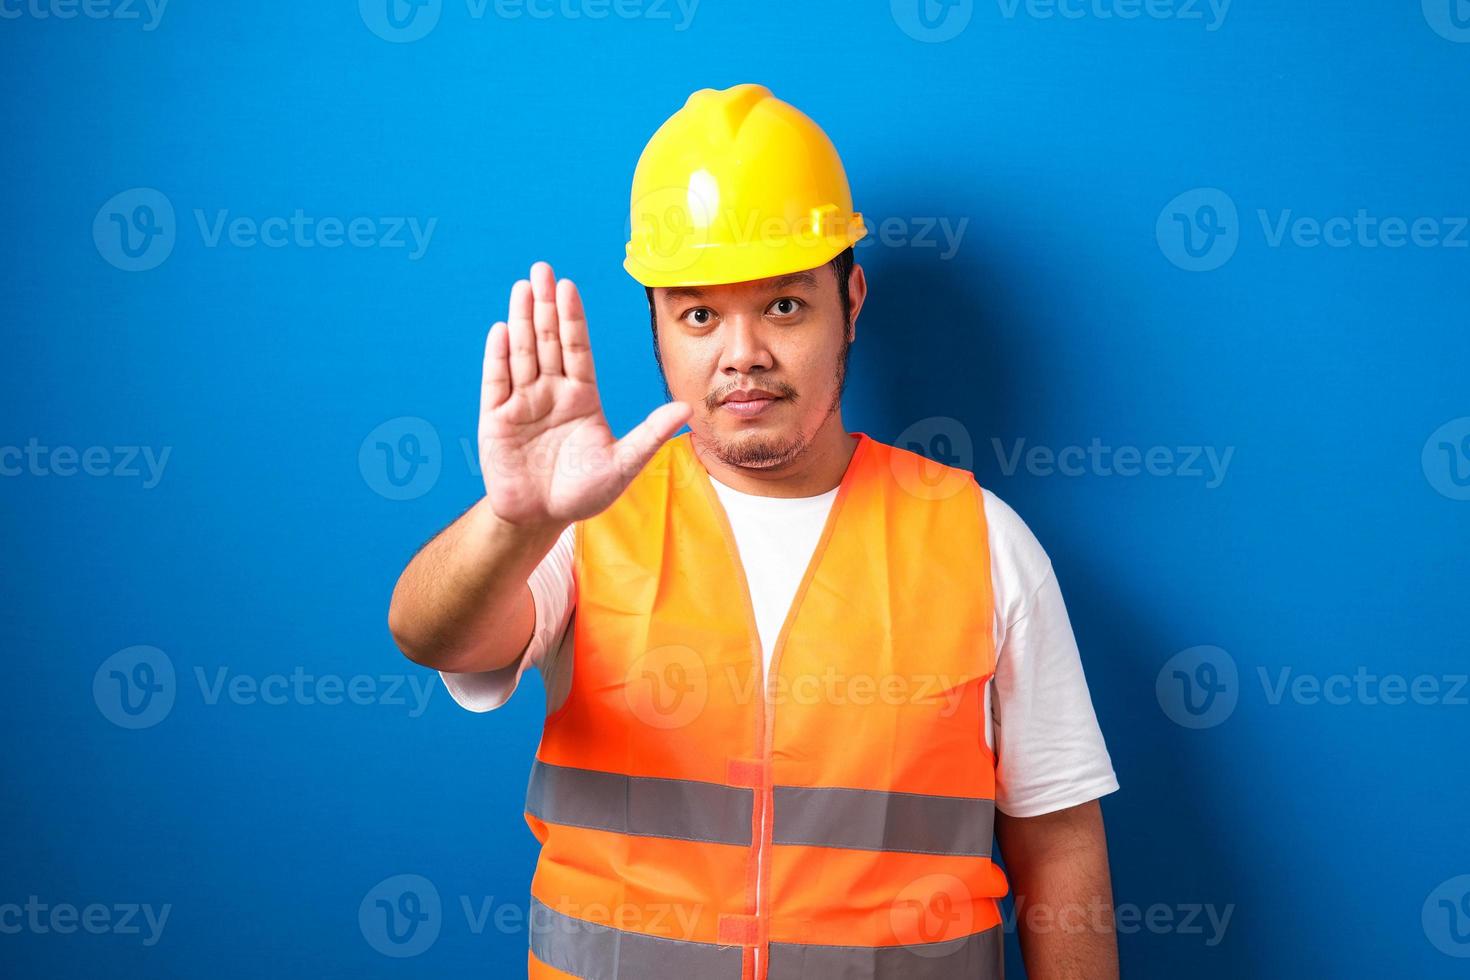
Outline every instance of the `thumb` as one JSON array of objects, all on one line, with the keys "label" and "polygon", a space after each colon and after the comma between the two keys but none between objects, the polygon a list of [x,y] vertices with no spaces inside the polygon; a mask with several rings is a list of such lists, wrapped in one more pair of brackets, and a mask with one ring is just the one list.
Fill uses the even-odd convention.
[{"label": "thumb", "polygon": [[688,403],[676,401],[664,404],[650,413],[647,418],[616,443],[613,449],[614,461],[621,472],[629,479],[642,469],[662,444],[692,417],[693,409]]}]

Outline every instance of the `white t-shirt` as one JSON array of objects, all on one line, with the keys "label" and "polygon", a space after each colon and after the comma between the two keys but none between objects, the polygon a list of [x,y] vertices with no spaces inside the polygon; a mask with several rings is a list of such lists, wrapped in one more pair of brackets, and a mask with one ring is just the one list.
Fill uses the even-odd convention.
[{"label": "white t-shirt", "polygon": [[[987,489],[983,491],[992,567],[996,672],[986,689],[986,739],[997,755],[997,808],[1015,817],[1035,816],[1087,802],[1120,788],[1095,716],[1072,629],[1048,556],[1020,517]],[[746,494],[709,478],[727,515],[748,580],[767,671],[777,636],[819,539],[838,489],[814,497],[782,498]],[[529,578],[536,614],[534,633],[520,659],[498,670],[473,673],[440,672],[449,693],[462,707],[482,713],[506,703],[524,670],[533,663],[542,671],[550,712],[560,706],[570,689],[575,585],[573,575],[574,528],[569,526]]]}]

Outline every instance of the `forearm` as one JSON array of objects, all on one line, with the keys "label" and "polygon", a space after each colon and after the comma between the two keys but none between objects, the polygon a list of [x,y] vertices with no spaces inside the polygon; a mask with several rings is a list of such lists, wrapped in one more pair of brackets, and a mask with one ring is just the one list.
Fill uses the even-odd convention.
[{"label": "forearm", "polygon": [[534,626],[534,609],[527,582],[533,570],[552,547],[565,526],[550,525],[529,527],[508,524],[497,517],[484,497],[417,553],[399,577],[390,606],[388,623],[396,643],[409,659],[435,669],[460,672],[491,670],[510,664],[527,644]]},{"label": "forearm", "polygon": [[1108,858],[1100,805],[1095,801],[1062,811],[1033,818],[1014,818],[998,815],[997,830],[1015,904],[1017,928],[1029,980],[1116,980],[1119,969]]}]

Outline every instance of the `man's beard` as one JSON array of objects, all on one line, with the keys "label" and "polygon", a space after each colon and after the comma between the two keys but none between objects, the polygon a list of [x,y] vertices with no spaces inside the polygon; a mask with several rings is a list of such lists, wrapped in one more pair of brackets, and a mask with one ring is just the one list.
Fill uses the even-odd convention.
[{"label": "man's beard", "polygon": [[[777,468],[798,459],[808,451],[812,437],[799,430],[789,437],[754,435],[733,440],[706,439],[701,442],[717,458],[729,466],[760,469]],[[848,356],[851,344],[844,336],[844,342],[838,359],[834,394],[826,412],[816,426],[818,430],[839,408],[846,380]],[[795,403],[798,397],[793,389],[785,397]]]},{"label": "man's beard", "polygon": [[728,466],[764,469],[778,467],[797,458],[806,451],[810,441],[798,431],[794,436],[784,439],[762,436],[753,436],[732,440],[706,441],[706,445],[715,456]]}]

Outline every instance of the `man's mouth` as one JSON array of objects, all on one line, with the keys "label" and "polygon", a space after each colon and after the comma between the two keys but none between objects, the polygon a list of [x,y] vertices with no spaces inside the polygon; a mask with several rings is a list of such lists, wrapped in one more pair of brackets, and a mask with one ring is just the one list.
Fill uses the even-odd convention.
[{"label": "man's mouth", "polygon": [[733,392],[726,396],[720,407],[741,418],[749,418],[761,414],[771,405],[780,400],[780,396],[762,389],[746,389]]}]

